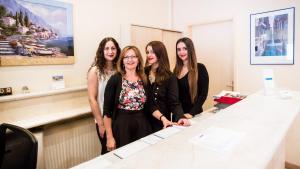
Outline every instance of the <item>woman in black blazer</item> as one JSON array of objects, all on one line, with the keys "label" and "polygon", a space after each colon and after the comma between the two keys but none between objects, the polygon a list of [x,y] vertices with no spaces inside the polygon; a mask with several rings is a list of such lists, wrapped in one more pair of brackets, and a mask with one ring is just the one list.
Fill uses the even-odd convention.
[{"label": "woman in black blazer", "polygon": [[186,118],[191,118],[196,115],[202,112],[203,110],[202,106],[207,98],[209,82],[209,78],[208,73],[204,64],[198,63],[197,64],[197,60],[193,43],[191,39],[185,37],[178,40],[176,44],[176,64],[174,70],[174,74],[177,76],[179,89],[179,98]]},{"label": "woman in black blazer", "polygon": [[[146,51],[147,59],[145,71],[149,81],[150,103],[149,109],[151,114],[150,121],[152,128],[154,132],[173,124],[189,125],[189,121],[184,118],[183,111],[180,104],[178,97],[178,88],[176,76],[171,73],[167,51],[163,43],[159,41],[153,41],[148,43],[146,47]],[[177,122],[179,123],[173,123],[172,121]],[[171,115],[173,112],[174,116]]]},{"label": "woman in black blazer", "polygon": [[151,127],[145,111],[146,103],[148,99],[147,85],[147,80],[145,74],[144,75],[143,60],[138,48],[134,46],[127,46],[122,51],[117,64],[117,73],[111,77],[107,83],[105,90],[103,111],[104,115],[104,125],[106,130],[107,142],[107,149],[110,151],[141,138],[151,133]]}]

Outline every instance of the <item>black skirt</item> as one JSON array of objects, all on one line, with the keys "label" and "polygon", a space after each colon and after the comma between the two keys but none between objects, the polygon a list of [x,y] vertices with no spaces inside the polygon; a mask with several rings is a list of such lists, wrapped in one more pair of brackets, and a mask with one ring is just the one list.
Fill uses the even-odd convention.
[{"label": "black skirt", "polygon": [[118,148],[132,142],[137,140],[151,133],[151,127],[149,122],[143,110],[138,110],[134,111],[130,110],[118,109],[118,114],[115,121],[113,121],[113,133],[116,143],[116,147]]}]

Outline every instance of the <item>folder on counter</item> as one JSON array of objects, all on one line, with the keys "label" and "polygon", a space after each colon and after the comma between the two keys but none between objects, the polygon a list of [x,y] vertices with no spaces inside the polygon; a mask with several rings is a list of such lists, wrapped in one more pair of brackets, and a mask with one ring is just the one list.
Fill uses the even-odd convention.
[{"label": "folder on counter", "polygon": [[233,97],[224,96],[219,97],[221,98],[217,98],[213,100],[219,103],[228,104],[230,105],[235,103],[243,99],[239,98]]}]

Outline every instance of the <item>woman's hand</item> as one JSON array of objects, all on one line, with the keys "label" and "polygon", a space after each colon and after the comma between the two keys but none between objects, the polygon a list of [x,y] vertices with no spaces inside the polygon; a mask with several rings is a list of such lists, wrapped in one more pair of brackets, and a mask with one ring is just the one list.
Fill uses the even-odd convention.
[{"label": "woman's hand", "polygon": [[161,119],[161,120],[163,124],[163,128],[165,128],[173,125],[177,123],[175,123],[170,121],[165,117],[163,116]]},{"label": "woman's hand", "polygon": [[190,126],[191,125],[189,120],[185,118],[183,118],[179,119],[180,120],[176,123],[179,125],[184,126]]},{"label": "woman's hand", "polygon": [[185,118],[189,119],[193,118],[193,117],[190,113],[186,113],[184,114]]},{"label": "woman's hand", "polygon": [[99,133],[101,138],[104,138],[105,132],[105,128],[103,124],[102,125],[98,125]]},{"label": "woman's hand", "polygon": [[114,137],[111,137],[107,138],[107,143],[106,147],[107,145],[107,150],[110,151],[114,150],[115,148],[116,150],[116,143]]}]

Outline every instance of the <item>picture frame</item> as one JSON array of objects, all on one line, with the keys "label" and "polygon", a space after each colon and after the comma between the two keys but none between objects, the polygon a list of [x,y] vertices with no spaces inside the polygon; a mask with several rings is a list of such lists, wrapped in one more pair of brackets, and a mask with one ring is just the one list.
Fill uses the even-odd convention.
[{"label": "picture frame", "polygon": [[292,8],[288,8],[259,13],[254,14],[250,14],[250,65],[294,65],[294,51],[295,11],[295,7],[290,7]]},{"label": "picture frame", "polygon": [[59,1],[51,0],[6,0],[4,1],[0,1],[0,67],[5,66],[36,65],[54,65],[75,64],[73,35],[73,8],[72,4]]}]

